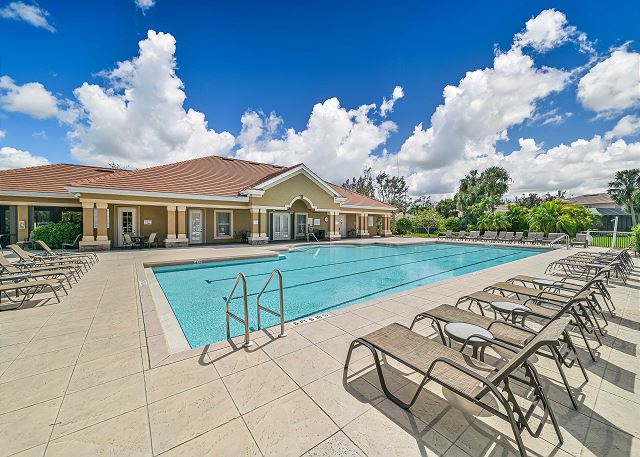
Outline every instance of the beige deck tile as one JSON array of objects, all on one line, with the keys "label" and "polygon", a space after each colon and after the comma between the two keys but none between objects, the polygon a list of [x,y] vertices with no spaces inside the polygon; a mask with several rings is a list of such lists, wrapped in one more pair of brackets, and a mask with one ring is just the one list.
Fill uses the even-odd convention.
[{"label": "beige deck tile", "polygon": [[168,397],[197,386],[202,385],[219,378],[219,376],[212,363],[206,357],[205,365],[201,365],[199,356],[197,357],[154,368],[145,372],[147,399],[149,403]]},{"label": "beige deck tile", "polygon": [[251,367],[270,360],[269,356],[255,343],[252,347],[246,348],[241,347],[237,348],[228,348],[217,350],[208,354],[210,359],[213,363],[219,375],[223,377],[231,374]]},{"label": "beige deck tile", "polygon": [[139,348],[103,357],[88,362],[76,364],[68,389],[67,394],[72,393],[98,385],[107,382],[134,374],[142,371],[142,362],[140,350]]},{"label": "beige deck tile", "polygon": [[[344,334],[321,342],[316,345],[318,347],[342,364],[345,363],[349,348],[355,338],[349,334]],[[366,356],[371,354],[369,350],[361,346],[355,348],[352,352],[351,360],[353,361],[358,360]]]},{"label": "beige deck tile", "polygon": [[329,323],[325,320],[320,320],[315,322],[297,327],[297,332],[304,337],[313,343],[317,343],[340,335],[346,332]]},{"label": "beige deck tile", "polygon": [[227,376],[223,380],[226,386],[241,414],[244,414],[256,408],[272,401],[298,388],[298,387],[284,371],[273,361],[267,362]]},{"label": "beige deck tile", "polygon": [[633,402],[610,393],[606,391],[600,391],[591,418],[615,427],[638,438],[640,437],[640,404]]},{"label": "beige deck tile", "polygon": [[305,453],[302,457],[366,457],[364,453],[342,432],[338,432],[312,449]]},{"label": "beige deck tile", "polygon": [[580,455],[586,457],[628,457],[640,455],[640,439],[611,426],[594,419],[592,419],[587,432]]},{"label": "beige deck tile", "polygon": [[209,383],[153,403],[149,405],[149,411],[153,448],[155,453],[163,452],[203,433],[213,429],[239,416],[239,414],[221,380],[216,380]]},{"label": "beige deck tile", "polygon": [[113,417],[141,407],[145,404],[145,398],[143,377],[140,373],[106,383],[65,396],[58,418],[58,422],[55,427],[52,435],[54,439]]},{"label": "beige deck tile", "polygon": [[383,393],[361,378],[344,378],[344,369],[338,370],[319,379],[302,388],[329,416],[339,427],[343,427],[379,402],[386,398]]},{"label": "beige deck tile", "polygon": [[303,386],[312,382],[342,367],[341,363],[338,362],[319,348],[315,346],[310,346],[280,357],[275,360],[278,364],[298,385]]},{"label": "beige deck tile", "polygon": [[37,332],[39,328],[31,328],[33,329],[14,331],[3,331],[0,334],[0,348],[7,346],[10,346],[30,341]]},{"label": "beige deck tile", "polygon": [[371,321],[376,322],[384,320],[395,316],[395,313],[393,313],[384,309],[380,308],[376,305],[370,307],[359,309],[354,311],[354,314],[358,315]]},{"label": "beige deck tile", "polygon": [[387,456],[396,455],[405,457],[431,455],[442,455],[449,447],[451,443],[445,438],[407,412],[396,406],[388,400],[385,400],[369,410],[349,424],[342,430],[367,456]]},{"label": "beige deck tile", "polygon": [[296,457],[312,448],[333,434],[338,430],[336,426],[322,411],[302,390],[299,389],[252,411],[243,417],[248,427],[265,457]]},{"label": "beige deck tile", "polygon": [[68,348],[44,354],[40,354],[14,360],[6,370],[0,377],[0,383],[7,382],[12,380],[26,377],[74,365],[76,361],[80,348],[77,347],[73,348]]},{"label": "beige deck tile", "polygon": [[19,358],[48,353],[67,348],[74,347],[81,347],[86,338],[86,331],[80,331],[62,335],[30,341],[19,356]]},{"label": "beige deck tile", "polygon": [[56,370],[0,384],[0,414],[4,413],[62,396],[71,375],[72,367],[67,367]]},{"label": "beige deck tile", "polygon": [[149,433],[147,411],[144,407],[115,417],[54,440],[50,442],[45,457],[98,456],[144,457],[151,455],[151,443]]},{"label": "beige deck tile", "polygon": [[37,446],[16,454],[14,454],[10,457],[43,457],[44,454],[46,449],[47,444],[42,444],[44,445]]},{"label": "beige deck tile", "polygon": [[0,347],[0,363],[8,363],[14,360],[26,346],[26,342],[21,344],[19,344],[8,346]]},{"label": "beige deck tile", "polygon": [[283,338],[275,338],[263,337],[256,341],[264,351],[266,353],[273,359],[277,358],[281,356],[309,346],[312,344],[309,340],[305,338],[295,331],[288,330],[288,335]]},{"label": "beige deck tile", "polygon": [[126,335],[95,340],[90,338],[83,347],[80,353],[78,363],[83,363],[106,356],[134,349],[139,348],[140,344],[138,332],[137,331]]},{"label": "beige deck tile", "polygon": [[60,336],[71,333],[82,332],[86,332],[90,326],[92,321],[91,317],[86,319],[58,322],[50,324],[48,323],[41,327],[32,340],[36,341],[47,338]]},{"label": "beige deck tile", "polygon": [[188,456],[209,457],[263,457],[242,419],[236,418],[217,428],[201,435],[162,454],[162,457],[184,457]]},{"label": "beige deck tile", "polygon": [[367,319],[352,312],[347,312],[328,319],[327,320],[329,323],[347,332],[361,328],[374,322]]},{"label": "beige deck tile", "polygon": [[59,398],[7,413],[0,416],[0,455],[9,455],[38,445],[47,443],[61,402],[61,398]]}]

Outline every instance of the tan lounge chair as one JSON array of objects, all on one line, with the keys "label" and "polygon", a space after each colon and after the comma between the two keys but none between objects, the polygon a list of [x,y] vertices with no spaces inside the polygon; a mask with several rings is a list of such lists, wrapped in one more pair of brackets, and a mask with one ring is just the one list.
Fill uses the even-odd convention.
[{"label": "tan lounge chair", "polygon": [[[37,280],[29,280],[25,281],[0,284],[0,311],[12,310],[21,307],[27,299],[28,301],[37,294],[46,290],[53,293],[59,304],[60,300],[57,291],[63,290],[66,296],[68,294],[64,286],[61,281],[41,279]],[[7,308],[1,305],[3,296],[11,303],[17,303],[17,306]],[[19,294],[22,294],[22,299],[18,300]]]},{"label": "tan lounge chair", "polygon": [[77,274],[81,274],[83,271],[87,271],[87,266],[83,263],[73,259],[53,259],[40,256],[29,253],[21,248],[20,246],[14,245],[7,246],[19,257],[20,261],[28,266],[33,266],[37,267],[44,266],[55,266],[73,269]]},{"label": "tan lounge chair", "polygon": [[[347,356],[344,369],[347,371],[353,349],[359,346],[366,346],[372,353],[382,390],[389,399],[404,409],[409,409],[417,400],[424,386],[431,381],[435,382],[463,397],[510,424],[520,453],[524,457],[528,455],[520,433],[525,430],[534,437],[539,437],[548,417],[550,419],[561,444],[563,441],[562,434],[545,393],[542,387],[536,370],[529,360],[540,348],[550,345],[559,345],[558,341],[569,322],[569,318],[562,318],[554,321],[538,333],[523,349],[516,351],[509,345],[493,340],[491,345],[514,352],[506,363],[499,369],[427,338],[397,323],[391,324],[354,340],[351,344]],[[421,375],[423,379],[410,402],[405,403],[390,392],[386,385],[378,353],[394,359]],[[519,381],[525,383],[532,391],[531,404],[525,412],[516,400],[510,385],[511,378],[521,367],[525,373],[524,378],[518,377]],[[542,406],[543,413],[536,428],[531,422],[531,417],[537,406]],[[504,411],[494,406],[492,400],[498,401]]]},{"label": "tan lounge chair", "polygon": [[71,287],[71,278],[77,283],[77,279],[72,270],[54,267],[30,268],[23,265],[19,265],[17,266],[9,261],[1,252],[0,254],[0,272],[4,272],[6,274],[14,275],[22,273],[29,273],[31,278],[51,279],[64,278],[68,283],[69,287]]},{"label": "tan lounge chair", "polygon": [[42,240],[37,240],[36,243],[44,250],[46,254],[44,257],[46,257],[57,260],[76,260],[83,263],[84,265],[88,267],[94,264],[97,260],[97,256],[93,253],[87,253],[83,254],[77,253],[58,253],[54,251]]}]

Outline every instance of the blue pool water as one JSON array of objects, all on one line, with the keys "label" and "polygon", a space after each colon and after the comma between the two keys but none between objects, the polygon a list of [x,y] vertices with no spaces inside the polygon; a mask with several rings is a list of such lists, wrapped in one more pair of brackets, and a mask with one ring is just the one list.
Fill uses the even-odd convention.
[{"label": "blue pool water", "polygon": [[[402,246],[377,245],[357,246],[352,245],[301,247],[285,252],[279,257],[248,261],[216,262],[194,265],[165,266],[152,268],[159,283],[176,316],[191,347],[195,347],[226,339],[225,302],[237,274],[242,271],[247,275],[251,329],[256,327],[256,297],[273,269],[280,268],[284,278],[285,313],[287,321],[294,320],[453,277],[536,255],[541,250],[439,243]],[[262,304],[275,309],[279,307],[277,281],[275,277],[261,300]],[[232,312],[242,316],[241,288],[239,285],[231,303]],[[263,326],[277,325],[278,317],[262,312]],[[243,325],[233,320],[231,326],[232,336],[243,334]]]}]

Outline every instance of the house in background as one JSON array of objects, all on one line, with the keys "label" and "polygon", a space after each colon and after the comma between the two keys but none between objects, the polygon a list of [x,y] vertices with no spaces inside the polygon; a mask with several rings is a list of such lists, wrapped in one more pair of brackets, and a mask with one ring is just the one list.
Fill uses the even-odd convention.
[{"label": "house in background", "polygon": [[166,247],[245,241],[251,244],[262,244],[272,241],[305,239],[309,226],[319,239],[335,240],[348,237],[391,236],[390,219],[395,207],[325,181],[303,164],[285,167],[215,156],[208,156],[185,161],[137,170],[117,170],[106,168],[61,164],[0,171],[0,234],[2,245],[28,239],[31,230],[41,224],[59,221],[63,211],[82,211],[83,230],[80,248],[84,250],[101,250],[124,246],[124,235],[145,236],[155,233]]},{"label": "house in background", "polygon": [[596,194],[589,194],[568,198],[566,202],[585,207],[602,217],[602,225],[601,230],[608,231],[613,231],[615,218],[617,215],[618,219],[617,231],[631,231],[632,225],[631,215],[613,201],[608,193],[598,193]]}]

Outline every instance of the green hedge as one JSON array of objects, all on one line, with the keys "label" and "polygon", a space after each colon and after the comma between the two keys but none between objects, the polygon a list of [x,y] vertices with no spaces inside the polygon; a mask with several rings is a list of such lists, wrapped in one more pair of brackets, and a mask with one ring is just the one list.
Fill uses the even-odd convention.
[{"label": "green hedge", "polygon": [[62,221],[58,223],[51,223],[37,227],[33,230],[33,240],[43,240],[47,245],[53,249],[60,249],[63,242],[72,242],[76,237],[82,233],[82,213],[76,212],[67,212],[62,214]]}]

